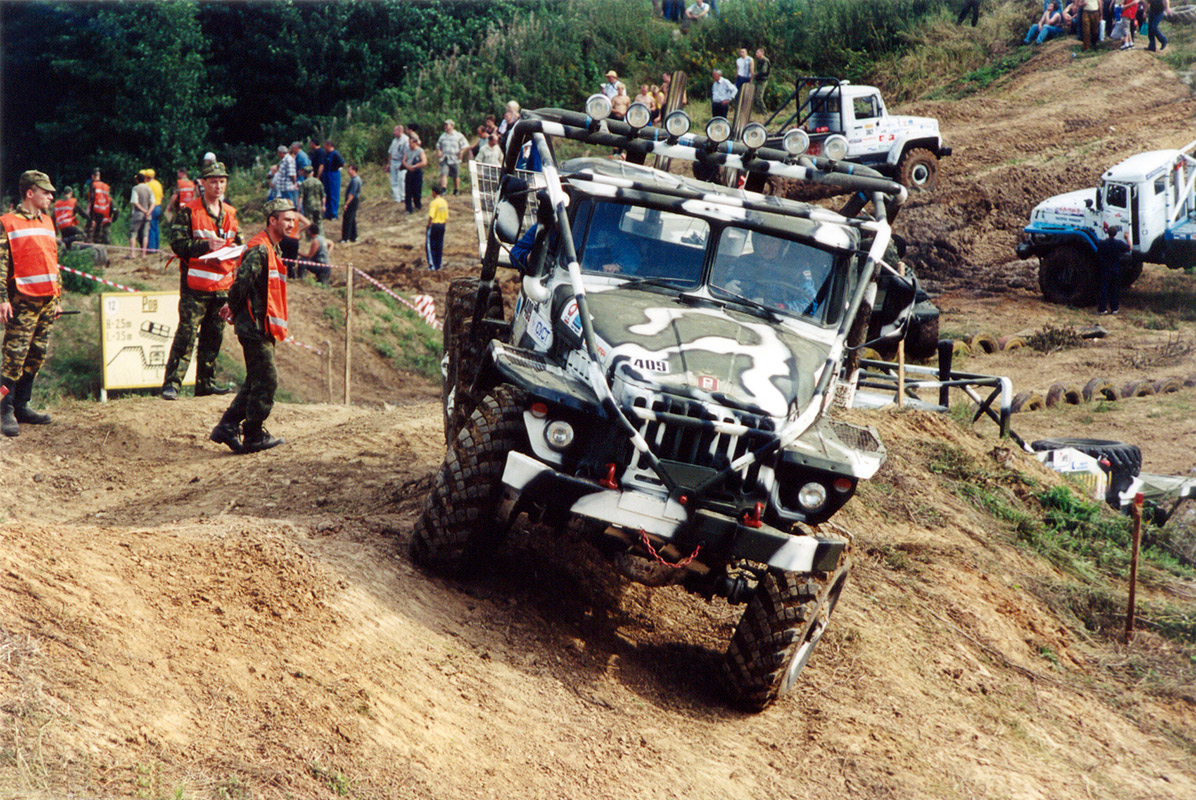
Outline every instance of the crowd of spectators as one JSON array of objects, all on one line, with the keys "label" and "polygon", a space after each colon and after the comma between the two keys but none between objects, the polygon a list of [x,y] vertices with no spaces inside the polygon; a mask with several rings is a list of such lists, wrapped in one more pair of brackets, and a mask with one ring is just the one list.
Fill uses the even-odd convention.
[{"label": "crowd of spectators", "polygon": [[1135,36],[1145,27],[1148,32],[1149,45],[1146,49],[1152,52],[1165,50],[1169,40],[1159,29],[1159,25],[1170,12],[1170,0],[1071,0],[1044,0],[1042,14],[1028,30],[1022,44],[1042,44],[1050,39],[1069,35],[1080,39],[1084,50],[1089,50],[1104,42],[1121,50],[1133,49],[1136,45]]}]

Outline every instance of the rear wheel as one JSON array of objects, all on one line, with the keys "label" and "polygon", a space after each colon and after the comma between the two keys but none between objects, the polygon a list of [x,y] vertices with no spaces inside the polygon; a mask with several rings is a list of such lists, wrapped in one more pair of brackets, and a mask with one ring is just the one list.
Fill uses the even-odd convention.
[{"label": "rear wheel", "polygon": [[765,709],[791,689],[825,631],[844,585],[851,565],[850,554],[845,550],[834,572],[798,573],[769,571],[761,580],[738,625],[724,658],[723,675],[728,693],[733,701],[747,709],[757,711]]},{"label": "rear wheel", "polygon": [[413,530],[410,554],[417,563],[440,573],[457,575],[476,570],[483,564],[485,557],[503,538],[506,527],[496,518],[502,494],[501,478],[509,452],[526,443],[521,393],[503,384],[484,397],[450,446]]},{"label": "rear wheel", "polygon": [[1052,249],[1040,258],[1039,282],[1044,298],[1049,302],[1080,306],[1092,302],[1096,287],[1096,267],[1094,255],[1077,245],[1069,244]]},{"label": "rear wheel", "polygon": [[898,167],[898,180],[911,191],[931,191],[936,188],[938,176],[938,158],[933,152],[924,148],[915,148],[908,151],[902,158]]}]

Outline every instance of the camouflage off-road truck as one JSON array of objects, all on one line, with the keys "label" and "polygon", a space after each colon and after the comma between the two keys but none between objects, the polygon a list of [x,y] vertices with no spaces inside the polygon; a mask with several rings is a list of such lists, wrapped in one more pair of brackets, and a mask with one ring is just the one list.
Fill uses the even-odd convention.
[{"label": "camouflage off-road truck", "polygon": [[[731,697],[746,708],[762,709],[789,690],[824,632],[851,566],[850,537],[822,526],[883,462],[884,450],[874,431],[833,417],[833,400],[849,395],[855,375],[853,349],[862,346],[878,279],[887,285],[885,335],[899,335],[915,289],[884,263],[892,219],[906,189],[867,169],[765,148],[763,131],[745,130],[742,142],[732,142],[724,120],[693,136],[683,111],[670,114],[663,129],[648,127],[647,108],[633,106],[625,121],[608,120],[609,102],[596,95],[583,113],[552,109],[526,112],[511,133],[494,195],[485,191],[486,245],[480,277],[454,283],[446,319],[445,410],[448,451],[413,532],[412,553],[418,564],[454,576],[484,566],[517,516],[586,532],[627,577],[650,585],[679,584],[694,593],[748,606],[725,654],[724,678]],[[652,155],[782,175],[790,178],[843,185],[866,197],[872,213],[847,216],[814,206],[705,183],[642,165]],[[627,159],[577,158],[558,165],[554,153],[562,138],[620,151]],[[495,271],[503,260],[520,270],[523,286],[506,320]]]}]

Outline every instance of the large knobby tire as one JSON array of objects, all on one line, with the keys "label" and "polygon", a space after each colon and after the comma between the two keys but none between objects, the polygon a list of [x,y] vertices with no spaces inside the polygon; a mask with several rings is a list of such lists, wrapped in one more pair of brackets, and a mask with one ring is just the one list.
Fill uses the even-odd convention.
[{"label": "large knobby tire", "polygon": [[1167,20],[1179,24],[1192,24],[1196,23],[1196,5],[1182,5],[1180,6],[1173,6]]},{"label": "large knobby tire", "polygon": [[[487,342],[473,335],[473,320],[480,284],[477,277],[467,277],[453,280],[447,293],[444,332],[445,373],[442,394],[442,405],[446,443],[451,443],[472,412],[476,402],[470,391]],[[483,319],[503,319],[504,311],[500,285],[496,284],[489,295],[483,315]]]},{"label": "large knobby tire", "polygon": [[791,689],[824,632],[845,583],[851,564],[850,554],[845,550],[835,571],[810,573],[769,572],[762,578],[737,627],[724,657],[722,669],[726,691],[733,702],[748,710],[762,711]]},{"label": "large knobby tire", "polygon": [[1097,288],[1097,281],[1095,257],[1091,252],[1077,245],[1071,244],[1055,248],[1040,258],[1039,282],[1044,298],[1049,302],[1079,306],[1092,302]]},{"label": "large knobby tire", "polygon": [[913,148],[904,154],[898,166],[898,181],[912,192],[927,192],[932,191],[937,187],[939,162],[937,156],[929,150],[924,148]]},{"label": "large knobby tire", "polygon": [[509,452],[526,446],[522,395],[511,387],[502,384],[483,397],[451,445],[426,499],[423,510],[414,527],[410,550],[416,563],[442,574],[459,576],[477,570],[491,551],[505,536],[505,526],[496,518],[503,491],[501,479]]},{"label": "large knobby tire", "polygon": [[1085,438],[1058,437],[1031,442],[1031,449],[1037,452],[1067,448],[1072,448],[1098,459],[1104,457],[1110,462],[1110,477],[1109,486],[1106,496],[1107,501],[1114,505],[1118,504],[1118,495],[1129,486],[1133,478],[1139,474],[1141,466],[1141,451],[1139,446],[1116,441]]}]

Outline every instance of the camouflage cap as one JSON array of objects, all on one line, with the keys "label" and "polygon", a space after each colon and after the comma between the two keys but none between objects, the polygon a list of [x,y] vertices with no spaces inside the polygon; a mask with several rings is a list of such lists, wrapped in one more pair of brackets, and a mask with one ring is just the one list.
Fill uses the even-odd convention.
[{"label": "camouflage cap", "polygon": [[56,190],[46,173],[35,170],[29,170],[21,174],[19,183],[21,192],[25,192],[28,188],[35,186],[49,192],[55,192]]},{"label": "camouflage cap", "polygon": [[223,163],[218,161],[204,165],[201,175],[201,179],[216,178],[228,178],[228,174]]},{"label": "camouflage cap", "polygon": [[266,203],[264,207],[264,212],[267,217],[277,213],[295,210],[295,206],[290,200],[279,198]]}]

